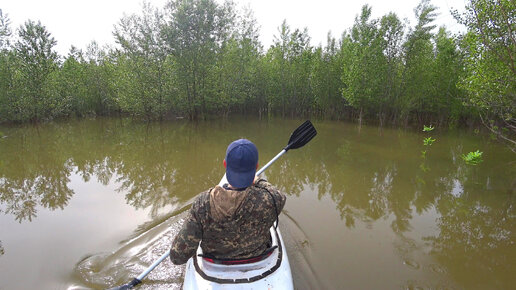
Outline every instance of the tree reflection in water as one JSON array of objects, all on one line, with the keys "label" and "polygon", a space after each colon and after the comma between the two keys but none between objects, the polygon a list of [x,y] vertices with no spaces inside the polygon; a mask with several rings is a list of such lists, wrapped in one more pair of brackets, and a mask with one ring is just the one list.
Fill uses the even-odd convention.
[{"label": "tree reflection in water", "polygon": [[[358,131],[354,126],[332,122],[321,122],[316,125],[319,135],[300,152],[282,159],[267,171],[267,176],[284,191],[298,197],[306,186],[313,188],[319,199],[327,195],[332,199],[346,226],[353,229],[358,221],[369,223],[392,216],[391,229],[403,240],[412,243],[407,235],[412,229],[411,222],[415,216],[435,210],[438,233],[424,238],[431,248],[431,252],[463,286],[477,285],[485,272],[506,277],[515,269],[516,254],[515,241],[516,224],[514,179],[516,168],[510,161],[514,157],[500,146],[470,135],[441,135],[425,160],[425,168],[421,168],[420,149],[421,135],[401,130],[386,130],[379,134],[376,128],[365,127]],[[80,175],[85,183],[94,177],[104,186],[114,181],[118,186],[117,191],[125,195],[126,202],[136,208],[150,208],[153,216],[166,205],[183,206],[196,194],[217,183],[223,172],[221,165],[227,144],[237,137],[250,137],[260,149],[260,161],[265,162],[280,150],[297,121],[246,122],[150,123],[135,122],[124,119],[100,119],[95,120],[47,124],[41,127],[8,128],[4,131],[9,137],[2,140],[0,154],[0,210],[15,217],[18,222],[30,221],[36,217],[38,206],[52,210],[65,208],[74,193],[69,187],[71,175]],[[461,153],[481,147],[485,157],[484,163],[476,167],[466,166],[460,157]],[[505,289],[507,279],[501,279],[501,285],[495,285]]]},{"label": "tree reflection in water", "polygon": [[[108,185],[115,176],[119,192],[124,193],[127,203],[136,208],[152,208],[152,214],[167,205],[179,205],[189,200],[192,196],[192,192],[198,193],[215,183],[223,171],[221,164],[226,144],[231,137],[222,131],[211,130],[207,124],[173,124],[168,127],[164,124],[153,125],[125,120],[100,119],[98,120],[47,124],[40,127],[9,128],[9,137],[1,144],[0,157],[0,194],[1,211],[14,216],[17,221],[30,221],[37,216],[37,206],[52,210],[65,208],[74,193],[69,187],[71,174],[80,175],[85,183],[93,177],[103,185]],[[221,143],[211,144],[213,139],[222,139]]]},{"label": "tree reflection in water", "polygon": [[[509,288],[514,286],[507,282],[507,277],[514,277],[514,270],[516,266],[516,241],[515,237],[516,229],[516,193],[510,182],[515,175],[514,167],[504,168],[500,166],[508,162],[500,159],[495,163],[491,162],[482,169],[466,165],[458,158],[461,150],[457,150],[451,153],[454,157],[454,165],[448,177],[438,180],[445,190],[436,197],[435,204],[440,215],[436,221],[440,231],[438,235],[426,237],[427,241],[431,243],[432,253],[442,264],[449,265],[448,269],[457,280],[468,288],[490,287],[495,288]],[[490,285],[486,280],[487,273],[489,277]]]},{"label": "tree reflection in water", "polygon": [[[442,136],[425,162],[430,170],[420,169],[419,137],[400,132],[379,136],[364,129],[360,132],[351,130],[340,132],[339,137],[320,126],[318,140],[306,148],[302,155],[293,155],[282,161],[282,165],[270,169],[271,181],[281,184],[284,191],[296,194],[303,190],[304,186],[316,188],[320,199],[325,195],[330,195],[347,227],[354,228],[357,219],[367,223],[393,216],[391,227],[408,249],[414,248],[416,243],[407,234],[413,230],[411,224],[414,214],[420,215],[427,212],[436,212],[435,223],[438,230],[436,236],[427,234],[421,237],[429,246],[431,255],[435,257],[449,274],[462,286],[477,288],[492,286],[494,281],[502,288],[508,288],[515,281],[512,273],[516,268],[516,200],[514,184],[516,173],[512,154],[500,147],[494,146],[486,150],[486,156],[490,156],[482,166],[473,167],[465,164],[460,157],[466,146],[476,148],[478,140]],[[400,249],[400,256],[407,255],[407,249]],[[483,143],[483,148],[487,148],[488,144]]]},{"label": "tree reflection in water", "polygon": [[[37,216],[36,206],[42,206],[51,210],[64,209],[74,192],[68,187],[69,177],[73,167],[68,157],[60,152],[63,148],[62,138],[58,136],[46,136],[46,131],[42,132],[36,127],[29,127],[25,130],[15,131],[21,133],[4,140],[1,144],[0,157],[3,161],[0,168],[0,201],[3,211],[7,214],[13,215],[18,222],[26,220],[30,221]],[[46,142],[41,142],[43,138]]]}]

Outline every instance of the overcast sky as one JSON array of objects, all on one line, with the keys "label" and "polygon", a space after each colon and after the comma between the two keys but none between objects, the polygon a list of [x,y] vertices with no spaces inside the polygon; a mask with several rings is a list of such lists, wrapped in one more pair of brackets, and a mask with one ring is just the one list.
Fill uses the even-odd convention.
[{"label": "overcast sky", "polygon": [[[81,1],[71,0],[3,0],[0,6],[4,14],[7,13],[11,21],[11,28],[15,30],[28,19],[40,21],[58,42],[56,48],[61,55],[66,55],[71,45],[84,49],[93,39],[101,45],[114,43],[112,34],[114,25],[126,14],[140,13],[142,0],[85,0]],[[278,28],[285,18],[292,28],[302,28],[307,27],[312,40],[311,45],[325,44],[328,30],[338,39],[344,30],[348,29],[352,26],[354,19],[364,4],[369,4],[372,8],[373,18],[381,17],[389,12],[394,12],[402,19],[407,18],[413,27],[415,21],[413,9],[419,4],[420,0],[367,0],[348,1],[340,0],[235,0],[238,6],[250,5],[260,26],[261,41],[265,48],[269,47],[278,32]],[[453,18],[450,13],[450,9],[457,9],[463,12],[466,0],[431,0],[432,5],[438,6],[440,14],[437,19],[437,25],[445,25],[452,33],[464,30]],[[149,2],[158,7],[163,7],[167,0],[153,0]],[[222,4],[224,0],[216,0]]]}]

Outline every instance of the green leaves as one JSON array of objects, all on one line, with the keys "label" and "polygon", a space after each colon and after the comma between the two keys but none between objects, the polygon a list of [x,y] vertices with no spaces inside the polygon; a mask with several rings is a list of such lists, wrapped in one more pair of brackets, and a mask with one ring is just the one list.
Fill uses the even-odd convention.
[{"label": "green leaves", "polygon": [[[424,149],[426,150],[422,150],[421,153],[422,162],[420,165],[420,169],[425,173],[431,170],[430,169],[427,165],[426,162],[426,161],[428,149]],[[431,146],[436,140],[431,137],[427,137],[423,139],[423,145],[426,146]],[[423,125],[423,132],[429,132],[434,130],[434,128],[431,124],[430,126]]]},{"label": "green leaves", "polygon": [[432,137],[426,137],[428,138],[424,138],[423,141],[423,145],[426,146],[431,146],[436,140],[437,139],[432,139]]},{"label": "green leaves", "polygon": [[2,9],[0,9],[0,51],[7,50],[9,47],[11,34],[12,34],[10,26],[10,20],[8,16],[8,15],[3,13]]},{"label": "green leaves", "polygon": [[423,125],[423,132],[429,132],[435,129],[434,128],[432,125],[431,125],[427,127],[426,125]]},{"label": "green leaves", "polygon": [[56,44],[56,41],[41,23],[28,20],[18,31],[18,38],[14,45],[14,53],[10,59],[15,62],[14,70],[12,76],[11,82],[15,89],[11,89],[10,102],[9,119],[19,121],[38,121],[53,118],[57,112],[53,109],[58,106],[51,83],[52,81],[51,74],[58,69],[57,63],[58,55],[53,49]]},{"label": "green leaves", "polygon": [[468,165],[477,165],[482,162],[483,162],[482,158],[483,152],[480,152],[478,149],[477,151],[471,152],[470,152],[466,155],[462,154],[461,157]]},{"label": "green leaves", "polygon": [[[510,139],[514,136],[516,83],[514,69],[507,60],[515,58],[514,38],[506,36],[509,30],[514,31],[514,1],[473,0],[461,20],[470,30],[466,36],[455,37],[442,28],[435,32],[436,8],[427,0],[422,0],[415,10],[417,24],[410,28],[393,13],[372,19],[372,7],[364,5],[352,26],[338,41],[329,34],[326,46],[312,47],[307,29],[293,29],[284,21],[280,26],[274,44],[264,52],[258,38],[258,25],[250,12],[241,13],[231,1],[221,4],[214,0],[170,0],[165,9],[156,9],[146,2],[141,13],[123,17],[115,28],[116,49],[100,48],[94,42],[84,52],[76,50],[61,64],[53,48],[56,42],[42,24],[29,21],[18,30],[18,42],[2,50],[10,38],[9,18],[0,12],[0,118],[4,121],[35,121],[71,115],[108,114],[115,111],[146,119],[159,119],[175,115],[202,118],[209,114],[224,115],[234,112],[296,116],[313,114],[331,118],[367,118],[379,120],[380,125],[417,123],[454,124],[470,118],[480,110],[485,122],[494,121],[489,127],[495,136]],[[423,131],[430,132],[433,127],[424,126]],[[467,92],[468,102],[462,103]]]},{"label": "green leaves", "polygon": [[161,32],[166,50],[174,59],[175,67],[173,73],[178,85],[177,90],[181,97],[184,106],[190,118],[194,119],[205,116],[212,107],[212,103],[218,103],[215,95],[216,79],[214,74],[217,70],[217,59],[233,33],[235,17],[233,13],[233,4],[227,2],[223,6],[212,0],[201,0],[187,1],[177,0],[169,2],[169,10],[165,18],[166,22]]},{"label": "green leaves", "polygon": [[[492,132],[505,141],[516,151],[516,105],[514,97],[516,93],[516,68],[514,60],[516,59],[516,39],[514,35],[516,28],[516,2],[512,0],[471,0],[463,14],[455,13],[456,19],[468,28],[468,32],[465,36],[462,43],[466,57],[465,64],[467,75],[460,80],[459,87],[467,91],[468,104],[478,109],[485,124]],[[494,128],[493,124],[510,129],[506,132]],[[489,120],[496,121],[490,124]]]},{"label": "green leaves", "polygon": [[382,89],[385,78],[384,77],[387,73],[387,60],[383,52],[385,45],[383,40],[383,36],[380,32],[378,19],[370,19],[372,8],[367,5],[363,5],[361,14],[355,18],[355,22],[352,28],[347,42],[343,49],[349,51],[349,56],[345,61],[345,67],[342,81],[347,85],[343,91],[343,95],[346,100],[357,109],[370,108],[377,107],[382,100],[379,96]]},{"label": "green leaves", "polygon": [[163,12],[144,2],[142,15],[133,14],[122,18],[115,28],[115,39],[121,46],[124,54],[119,56],[117,65],[115,69],[116,75],[116,86],[118,90],[117,103],[124,110],[135,116],[149,120],[154,119],[162,119],[171,107],[171,95],[168,91],[167,80],[168,72],[172,68],[167,61],[167,55],[164,42],[161,33],[165,24]]}]

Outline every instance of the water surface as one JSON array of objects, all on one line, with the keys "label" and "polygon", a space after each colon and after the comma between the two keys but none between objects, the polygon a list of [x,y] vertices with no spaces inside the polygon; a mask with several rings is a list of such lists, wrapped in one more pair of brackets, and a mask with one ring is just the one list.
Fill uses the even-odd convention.
[{"label": "water surface", "polygon": [[[461,289],[511,288],[516,282],[516,155],[487,136],[464,131],[436,131],[428,133],[397,129],[384,129],[339,122],[314,122],[319,135],[305,147],[289,152],[266,172],[266,177],[288,195],[286,207],[279,220],[291,262],[296,289],[358,289],[442,288]],[[127,282],[168,249],[170,242],[182,224],[186,209],[198,193],[216,184],[224,173],[222,164],[227,144],[238,138],[244,137],[253,140],[260,150],[260,163],[264,164],[283,148],[291,133],[303,120],[271,120],[235,119],[193,123],[185,122],[147,123],[121,119],[102,118],[94,120],[67,121],[38,125],[0,127],[5,137],[0,142],[0,289],[26,289],[105,288]],[[167,260],[150,275],[141,288],[180,288],[185,268],[173,265]],[[466,165],[460,155],[478,149],[484,152],[484,162],[476,166]],[[431,136],[437,140],[429,149],[423,146],[422,138]]]}]

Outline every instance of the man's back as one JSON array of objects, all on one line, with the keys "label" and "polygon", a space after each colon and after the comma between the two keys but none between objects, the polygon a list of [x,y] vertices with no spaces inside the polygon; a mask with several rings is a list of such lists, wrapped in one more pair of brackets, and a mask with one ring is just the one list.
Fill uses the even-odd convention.
[{"label": "man's back", "polygon": [[286,197],[264,179],[260,179],[253,185],[241,191],[228,189],[218,186],[208,191],[201,193],[194,203],[182,229],[172,244],[171,259],[176,264],[182,264],[195,253],[198,243],[202,239],[201,245],[204,255],[218,259],[243,259],[258,256],[264,252],[270,245],[270,237],[269,230],[285,205]]}]

